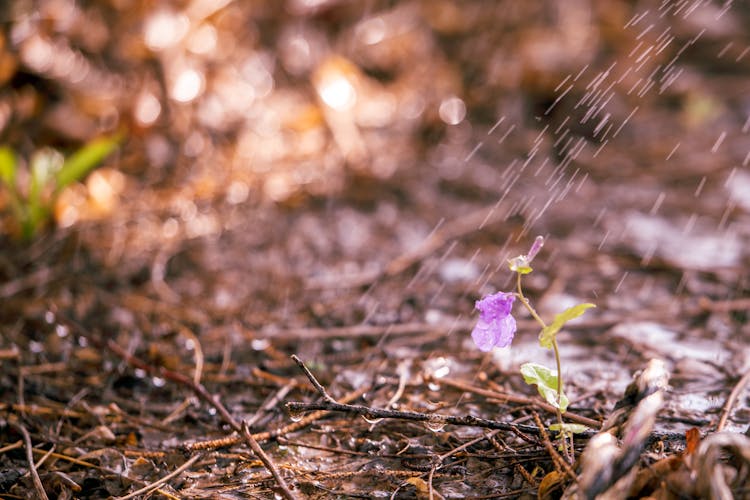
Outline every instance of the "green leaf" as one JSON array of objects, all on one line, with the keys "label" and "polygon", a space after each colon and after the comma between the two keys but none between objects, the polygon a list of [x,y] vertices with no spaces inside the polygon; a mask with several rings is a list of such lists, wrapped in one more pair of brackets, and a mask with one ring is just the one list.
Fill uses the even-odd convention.
[{"label": "green leaf", "polygon": [[551,349],[556,335],[567,322],[580,316],[588,309],[596,307],[595,304],[589,303],[583,303],[569,308],[561,313],[556,315],[553,322],[541,331],[539,337],[539,342],[541,347]]},{"label": "green leaf", "polygon": [[107,156],[113,151],[120,141],[121,137],[120,134],[112,137],[106,137],[94,140],[85,145],[66,159],[61,169],[57,172],[56,181],[56,188],[58,191],[75,182],[82,179],[93,169]]},{"label": "green leaf", "polygon": [[13,150],[7,146],[0,146],[0,180],[8,186],[10,190],[15,190],[15,180],[17,168],[17,161]]},{"label": "green leaf", "polygon": [[563,433],[570,434],[580,434],[586,432],[590,427],[580,424],[570,423],[566,423],[562,424],[562,426],[558,423],[549,426],[550,431],[560,432],[561,428]]},{"label": "green leaf", "polygon": [[548,403],[560,409],[561,412],[565,412],[569,403],[567,396],[562,392],[559,403],[557,390],[558,380],[558,375],[556,371],[535,363],[526,363],[521,366],[520,370],[525,382],[529,385],[536,385],[539,393]]},{"label": "green leaf", "polygon": [[49,182],[60,169],[63,162],[62,155],[57,151],[51,148],[44,148],[34,153],[30,161],[31,173],[27,202],[29,206],[30,211],[36,211],[38,206],[42,205],[43,201],[42,199],[49,184]]}]

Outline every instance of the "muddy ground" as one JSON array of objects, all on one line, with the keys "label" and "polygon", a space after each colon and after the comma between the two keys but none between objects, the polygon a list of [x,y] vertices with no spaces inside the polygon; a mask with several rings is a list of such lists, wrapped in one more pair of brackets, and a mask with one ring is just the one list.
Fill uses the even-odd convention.
[{"label": "muddy ground", "polygon": [[[0,138],[24,159],[43,146],[69,153],[93,137],[123,132],[121,147],[98,170],[60,194],[51,224],[30,241],[19,241],[13,215],[4,211],[0,271],[0,498],[108,498],[426,498],[592,497],[608,491],[609,498],[748,498],[750,400],[746,387],[750,365],[750,273],[750,8],[741,2],[634,1],[360,2],[339,1],[172,2],[161,6],[123,0],[92,3],[63,1],[13,2],[0,15]],[[519,366],[529,360],[553,366],[552,353],[537,346],[538,328],[521,306],[514,309],[519,328],[511,347],[483,354],[468,335],[478,317],[473,304],[485,294],[515,287],[506,259],[526,252],[537,234],[547,240],[523,286],[545,319],[578,302],[598,305],[560,334],[563,379],[571,404],[566,420],[590,425],[575,441],[574,464],[543,431],[557,416],[520,377]],[[287,402],[329,404],[295,362],[296,354],[334,400],[354,405],[323,413],[288,411]],[[618,442],[593,436],[608,418]],[[624,394],[635,373],[647,372]]]}]

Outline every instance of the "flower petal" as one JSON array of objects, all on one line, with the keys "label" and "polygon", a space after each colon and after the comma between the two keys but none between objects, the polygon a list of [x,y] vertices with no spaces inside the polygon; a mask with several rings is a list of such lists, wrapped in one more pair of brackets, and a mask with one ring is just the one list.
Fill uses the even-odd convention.
[{"label": "flower petal", "polygon": [[516,320],[510,315],[505,317],[491,322],[487,322],[480,318],[476,325],[472,331],[472,338],[476,346],[481,350],[485,352],[489,351],[494,347],[508,347],[511,343],[514,337],[516,330]]},{"label": "flower petal", "polygon": [[471,333],[472,338],[475,344],[481,351],[486,352],[490,351],[495,345],[495,335],[493,325],[484,321],[480,318]]},{"label": "flower petal", "polygon": [[530,263],[542,248],[544,244],[544,237],[540,236],[537,236],[531,248],[526,256],[527,263]]},{"label": "flower petal", "polygon": [[500,292],[487,296],[476,302],[475,306],[480,312],[480,317],[486,322],[491,322],[509,315],[511,311],[512,305],[516,297],[511,293]]},{"label": "flower petal", "polygon": [[509,315],[496,322],[496,327],[497,337],[495,342],[495,346],[500,347],[506,347],[510,345],[514,337],[517,326],[516,321],[513,316]]}]

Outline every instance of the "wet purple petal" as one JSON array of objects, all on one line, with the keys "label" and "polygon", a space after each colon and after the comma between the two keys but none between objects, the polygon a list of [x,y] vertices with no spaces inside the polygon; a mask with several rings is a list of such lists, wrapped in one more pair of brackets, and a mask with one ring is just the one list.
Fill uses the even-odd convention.
[{"label": "wet purple petal", "polygon": [[538,253],[544,245],[544,237],[540,236],[537,236],[531,248],[526,256],[526,261],[528,265]]},{"label": "wet purple petal", "polygon": [[506,316],[510,314],[515,297],[512,293],[499,292],[488,296],[487,296],[476,302],[475,306],[480,312],[480,316],[484,321],[489,322]]},{"label": "wet purple petal", "polygon": [[495,347],[508,347],[512,341],[516,330],[516,322],[510,313],[515,296],[510,293],[499,292],[485,297],[476,303],[476,307],[480,312],[480,317],[472,333],[472,338],[479,349],[486,352]]},{"label": "wet purple petal", "polygon": [[510,345],[513,339],[516,329],[516,320],[510,315],[504,318],[488,323],[480,319],[472,332],[472,338],[479,349],[485,352],[489,351],[494,347],[506,347]]}]

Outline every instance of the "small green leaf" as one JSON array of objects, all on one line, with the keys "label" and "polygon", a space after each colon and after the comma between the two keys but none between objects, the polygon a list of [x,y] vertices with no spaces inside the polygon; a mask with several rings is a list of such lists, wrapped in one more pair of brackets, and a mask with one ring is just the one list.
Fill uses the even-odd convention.
[{"label": "small green leaf", "polygon": [[49,187],[49,182],[56,174],[60,169],[63,162],[63,157],[59,152],[51,148],[44,148],[34,153],[30,161],[31,173],[28,196],[27,201],[31,210],[36,210],[37,206],[42,204],[44,194],[49,192],[45,188]]},{"label": "small green leaf", "polygon": [[557,391],[558,379],[558,375],[556,371],[535,363],[526,363],[521,366],[520,370],[525,382],[529,385],[536,385],[539,393],[548,403],[560,409],[561,412],[565,412],[570,402],[563,392],[560,396],[560,400],[558,405],[558,395]]},{"label": "small green leaf", "polygon": [[564,423],[562,426],[558,423],[549,426],[550,431],[560,432],[561,428],[564,433],[569,434],[580,434],[586,432],[590,427],[581,424],[569,423]]},{"label": "small green leaf", "polygon": [[596,307],[595,304],[589,303],[583,303],[569,308],[561,313],[556,315],[553,322],[541,331],[539,337],[539,342],[541,347],[551,349],[556,335],[567,322],[580,316],[588,309]]},{"label": "small green leaf", "polygon": [[61,169],[57,172],[56,181],[56,188],[58,191],[75,182],[82,179],[93,169],[107,156],[111,153],[118,144],[120,140],[120,134],[112,137],[106,137],[94,140],[85,145],[66,159]]},{"label": "small green leaf", "polygon": [[0,180],[12,190],[15,190],[15,180],[17,168],[17,163],[15,155],[12,149],[7,146],[0,146]]}]

